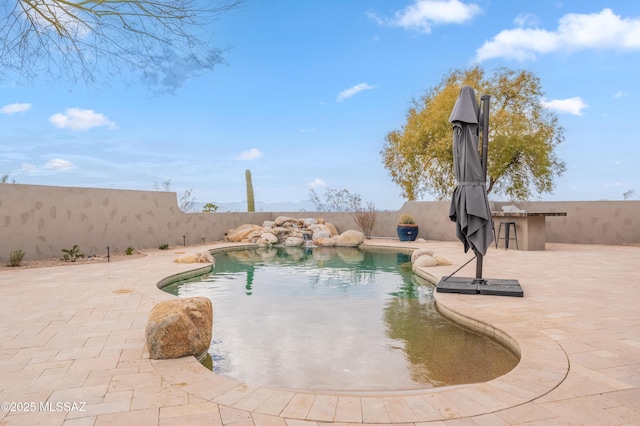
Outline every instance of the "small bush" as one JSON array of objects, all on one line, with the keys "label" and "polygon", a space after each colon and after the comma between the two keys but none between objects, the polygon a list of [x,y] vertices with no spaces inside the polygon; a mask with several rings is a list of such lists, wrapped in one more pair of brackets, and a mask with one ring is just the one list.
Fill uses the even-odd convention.
[{"label": "small bush", "polygon": [[68,262],[74,262],[79,258],[84,258],[85,256],[84,254],[80,252],[78,247],[79,246],[75,245],[70,249],[62,249],[61,251],[65,253],[62,258],[63,261]]},{"label": "small bush", "polygon": [[19,267],[25,255],[25,253],[21,250],[15,250],[10,253],[9,258],[7,265],[11,267]]},{"label": "small bush", "polygon": [[165,243],[159,246],[160,251],[161,250],[167,250],[169,249],[169,245],[166,243]]},{"label": "small bush", "polygon": [[134,253],[134,249],[132,247],[128,247],[125,251],[126,255],[132,255]]},{"label": "small bush", "polygon": [[412,215],[404,213],[400,216],[399,223],[402,224],[415,224],[415,221]]},{"label": "small bush", "polygon": [[372,202],[368,202],[365,207],[359,207],[350,213],[356,223],[360,228],[365,235],[367,239],[371,239],[371,233],[376,221],[377,217],[377,212],[375,206]]}]

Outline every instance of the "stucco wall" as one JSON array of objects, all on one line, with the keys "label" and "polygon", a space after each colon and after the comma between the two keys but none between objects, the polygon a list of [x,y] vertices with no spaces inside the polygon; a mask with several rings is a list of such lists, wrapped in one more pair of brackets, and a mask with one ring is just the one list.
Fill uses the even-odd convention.
[{"label": "stucco wall", "polygon": [[[491,210],[500,211],[504,205],[514,205],[520,209],[530,212],[562,212],[567,213],[567,217],[546,217],[546,242],[581,244],[594,244],[617,245],[640,244],[640,201],[628,201],[573,201],[551,202],[522,202],[518,203],[504,202],[491,202]],[[401,210],[413,214],[420,226],[420,237],[436,240],[455,240],[455,226],[448,218],[450,202],[409,202],[404,204]]]},{"label": "stucco wall", "polygon": [[548,242],[587,244],[624,245],[640,243],[640,201],[625,200],[627,201],[581,201],[505,203],[495,203],[495,210],[500,210],[503,205],[512,204],[526,211],[539,212],[567,212],[567,217],[548,217],[546,221],[546,236]]},{"label": "stucco wall", "polygon": [[[6,262],[11,251],[21,249],[26,253],[26,260],[61,256],[61,250],[70,248],[76,243],[85,255],[105,256],[108,245],[112,253],[124,252],[128,246],[137,249],[155,248],[164,243],[174,247],[183,245],[183,235],[188,245],[222,240],[226,231],[245,223],[261,224],[282,215],[299,218],[322,217],[335,224],[340,232],[358,228],[349,213],[323,212],[189,213],[183,213],[178,209],[176,193],[171,192],[63,187],[11,184],[0,184],[0,262]],[[547,217],[547,241],[556,242],[598,244],[640,244],[640,201],[623,201],[615,202],[599,201],[595,202],[538,202],[517,204],[520,208],[530,211],[565,211],[568,217]],[[455,225],[448,219],[449,202],[408,202],[397,212],[391,211],[379,212],[372,234],[377,237],[396,238],[396,226],[399,215],[404,212],[412,214],[420,226],[419,237],[432,240],[455,240]],[[494,207],[497,211],[504,203],[496,203]]]},{"label": "stucco wall", "polygon": [[187,215],[179,211],[175,193],[151,191],[139,191],[5,184],[0,186],[0,227],[3,241],[0,260],[4,260],[10,251],[18,249],[25,251],[27,259],[61,256],[61,250],[71,248],[75,243],[85,255],[105,255],[109,245],[112,252],[123,252],[127,247],[142,248],[156,247],[163,243],[173,245],[182,244],[182,235],[188,235],[190,242],[202,238],[209,241],[215,237],[214,222],[201,215]]},{"label": "stucco wall", "polygon": [[[0,262],[6,262],[11,251],[21,249],[26,253],[25,259],[37,259],[62,256],[61,249],[69,249],[77,244],[85,255],[105,256],[109,245],[111,253],[124,252],[128,246],[137,249],[155,248],[165,243],[173,247],[183,245],[183,235],[188,245],[222,240],[226,231],[245,223],[261,224],[267,220],[274,220],[277,216],[284,215],[300,218],[321,216],[335,224],[340,231],[357,228],[350,215],[342,213],[280,212],[232,213],[184,213],[178,208],[176,193],[170,192],[64,187],[13,184],[0,184]],[[388,220],[381,220],[379,226],[381,233],[386,223],[395,222],[396,214],[381,213],[379,217],[388,216]]]}]

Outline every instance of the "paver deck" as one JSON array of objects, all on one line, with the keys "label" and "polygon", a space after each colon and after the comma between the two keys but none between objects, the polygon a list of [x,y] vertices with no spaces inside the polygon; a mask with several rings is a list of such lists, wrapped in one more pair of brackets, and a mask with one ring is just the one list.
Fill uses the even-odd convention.
[{"label": "paver deck", "polygon": [[[255,386],[212,374],[191,357],[161,361],[150,360],[145,346],[144,331],[149,311],[154,304],[173,297],[156,288],[156,284],[168,276],[193,269],[199,265],[176,264],[174,251],[151,252],[147,257],[124,262],[0,271],[0,402],[5,402],[0,413],[1,425],[202,425],[311,426],[329,422],[345,424],[388,424],[491,425],[530,424],[609,425],[640,424],[640,287],[640,247],[548,244],[545,251],[490,250],[484,261],[484,277],[518,279],[524,290],[524,298],[435,293],[441,312],[510,344],[521,353],[521,362],[510,373],[486,383],[410,392],[305,392]],[[419,274],[437,279],[454,271],[471,257],[457,242],[400,243],[392,240],[373,240],[366,244],[431,249],[454,264],[417,270]],[[476,270],[474,261],[457,275],[472,276]],[[186,249],[187,253],[224,246],[220,244]]]}]

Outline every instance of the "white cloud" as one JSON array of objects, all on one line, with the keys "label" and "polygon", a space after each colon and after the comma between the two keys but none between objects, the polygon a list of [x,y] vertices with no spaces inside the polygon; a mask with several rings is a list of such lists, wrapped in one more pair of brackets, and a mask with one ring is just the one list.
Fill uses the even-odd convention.
[{"label": "white cloud", "polygon": [[628,93],[622,91],[618,91],[615,95],[614,93],[614,98],[619,98],[623,97],[628,96]]},{"label": "white cloud", "polygon": [[74,167],[74,164],[66,160],[62,159],[52,159],[47,162],[44,166],[45,169],[52,170],[62,170],[69,169]]},{"label": "white cloud", "polygon": [[77,108],[68,108],[63,115],[63,113],[57,113],[51,116],[49,120],[52,124],[59,128],[68,128],[74,130],[87,130],[94,127],[104,126],[110,129],[116,128],[115,123],[109,120],[108,117],[101,113],[97,113],[92,110],[84,110]]},{"label": "white cloud", "polygon": [[6,114],[8,115],[20,112],[24,112],[28,111],[31,107],[31,103],[12,103],[14,104],[10,104],[3,106],[5,107],[0,108],[0,113]]},{"label": "white cloud", "polygon": [[583,114],[582,110],[589,106],[579,97],[567,98],[569,99],[559,100],[543,101],[541,102],[544,107],[553,110],[563,113],[566,113],[578,116],[584,115]]},{"label": "white cloud", "polygon": [[514,20],[514,24],[518,27],[529,27],[537,25],[538,21],[538,19],[536,15],[531,14],[527,13],[528,14],[521,14],[517,16]]},{"label": "white cloud", "polygon": [[442,24],[459,24],[470,20],[482,11],[478,5],[465,3],[459,0],[415,0],[414,3],[401,10],[397,11],[393,18],[387,19],[380,18],[373,14],[369,14],[369,17],[378,23],[401,27],[405,29],[416,30],[425,33],[430,33],[433,25]]},{"label": "white cloud", "polygon": [[534,28],[519,28],[502,31],[491,40],[486,42],[476,51],[476,60],[480,62],[488,59],[501,57],[519,60],[535,60],[537,54],[543,54],[561,50],[570,51],[594,49],[640,50],[640,19],[624,18],[614,14],[611,9],[605,8],[600,13],[588,14],[567,14],[559,20],[558,28],[554,31]]},{"label": "white cloud", "polygon": [[336,102],[343,102],[344,100],[349,98],[362,91],[367,90],[373,89],[376,87],[365,83],[360,83],[350,88],[346,89],[339,93]]},{"label": "white cloud", "polygon": [[263,156],[263,153],[259,150],[255,148],[254,148],[249,149],[249,150],[241,152],[236,158],[237,160],[244,161],[250,161],[259,158]]},{"label": "white cloud", "polygon": [[307,184],[307,186],[309,189],[313,189],[317,188],[326,187],[327,185],[322,179],[316,178],[315,180]]},{"label": "white cloud", "polygon": [[22,163],[21,168],[22,171],[26,171],[27,172],[32,171],[37,169],[37,166],[29,163],[24,162],[26,163]]},{"label": "white cloud", "polygon": [[544,30],[519,28],[511,30],[504,30],[494,37],[492,41],[486,42],[476,53],[476,60],[479,62],[493,58],[502,57],[515,59],[520,61],[529,60],[533,60],[536,58],[535,53],[548,53],[559,48],[557,36],[553,33]]}]

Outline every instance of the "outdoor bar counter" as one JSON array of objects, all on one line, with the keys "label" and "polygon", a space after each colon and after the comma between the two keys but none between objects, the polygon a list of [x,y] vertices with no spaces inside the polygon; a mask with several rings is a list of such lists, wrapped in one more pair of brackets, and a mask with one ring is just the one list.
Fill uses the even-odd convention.
[{"label": "outdoor bar counter", "polygon": [[[546,217],[551,216],[566,216],[567,212],[520,212],[492,211],[491,214],[493,218],[496,236],[495,237],[497,241],[500,222],[515,222],[518,247],[521,250],[533,251],[545,250],[546,236]],[[505,237],[505,231],[503,227],[498,244],[498,248],[504,249],[506,240],[501,239]],[[512,239],[509,244],[509,249],[515,249],[516,246],[512,229],[511,236]]]}]

